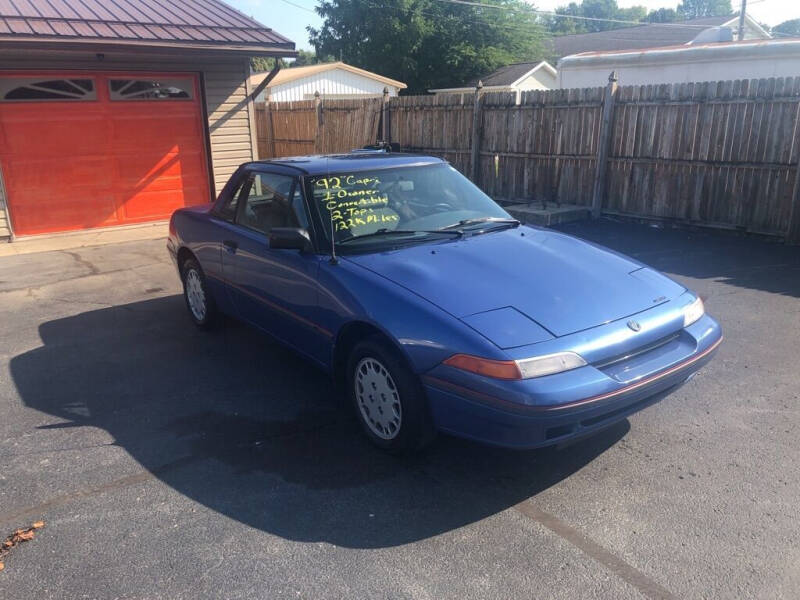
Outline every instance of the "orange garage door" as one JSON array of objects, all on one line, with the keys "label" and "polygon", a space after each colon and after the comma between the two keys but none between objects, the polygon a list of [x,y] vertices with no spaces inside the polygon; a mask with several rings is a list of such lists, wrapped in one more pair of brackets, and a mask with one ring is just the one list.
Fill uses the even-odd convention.
[{"label": "orange garage door", "polygon": [[165,219],[179,207],[209,202],[210,197],[198,77],[191,74],[117,73],[0,73],[0,161],[11,221],[16,235],[23,235],[101,227]]}]

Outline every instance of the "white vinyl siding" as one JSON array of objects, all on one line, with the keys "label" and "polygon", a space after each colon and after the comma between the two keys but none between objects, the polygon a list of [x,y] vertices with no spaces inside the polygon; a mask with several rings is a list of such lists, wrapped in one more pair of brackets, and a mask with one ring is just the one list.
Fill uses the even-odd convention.
[{"label": "white vinyl siding", "polygon": [[515,88],[518,91],[541,90],[547,90],[556,88],[558,84],[557,78],[544,68],[541,68],[536,71],[517,84]]},{"label": "white vinyl siding", "polygon": [[312,99],[317,91],[324,97],[348,98],[355,95],[382,96],[384,86],[388,88],[390,96],[397,96],[398,88],[384,83],[380,81],[341,69],[332,69],[327,71],[311,74],[305,77],[267,88],[266,95],[262,93],[257,100],[263,101],[267,95],[271,101],[279,102]]},{"label": "white vinyl siding", "polygon": [[235,68],[204,71],[206,101],[209,120],[209,132],[215,189],[218,194],[238,165],[253,160],[250,114],[248,110],[247,93],[245,82],[249,74],[249,67],[246,61]]},{"label": "white vinyl siding", "polygon": [[586,58],[580,55],[561,59],[559,71],[560,88],[579,88],[605,86],[608,82],[608,74],[617,71],[619,85],[631,86],[687,83],[744,79],[765,79],[797,76],[799,72],[800,56],[800,43],[796,40],[775,40],[752,45],[725,44],[696,47],[688,46],[663,49],[641,50]]},{"label": "white vinyl siding", "polygon": [[[146,54],[128,54],[106,53],[100,61],[94,53],[61,51],[56,52],[38,51],[0,50],[0,71],[19,70],[31,71],[64,69],[73,71],[82,70],[115,71],[199,72],[203,78],[208,121],[212,174],[214,185],[214,197],[220,191],[230,176],[241,163],[253,160],[253,140],[251,136],[251,121],[245,81],[249,75],[249,61],[245,58],[228,58],[217,56],[198,56],[192,59]],[[0,239],[9,235],[4,205],[2,186],[0,182]]]}]

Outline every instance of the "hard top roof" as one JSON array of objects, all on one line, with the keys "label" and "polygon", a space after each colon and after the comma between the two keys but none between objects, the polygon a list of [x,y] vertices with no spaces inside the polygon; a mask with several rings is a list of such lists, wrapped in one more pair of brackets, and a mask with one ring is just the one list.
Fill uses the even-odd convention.
[{"label": "hard top roof", "polygon": [[405,166],[439,164],[446,163],[441,159],[433,156],[405,153],[357,151],[352,153],[342,154],[317,155],[277,158],[259,161],[250,164],[257,165],[276,165],[295,169],[306,175],[319,175],[329,173],[341,173],[349,171],[362,171],[399,166]]}]

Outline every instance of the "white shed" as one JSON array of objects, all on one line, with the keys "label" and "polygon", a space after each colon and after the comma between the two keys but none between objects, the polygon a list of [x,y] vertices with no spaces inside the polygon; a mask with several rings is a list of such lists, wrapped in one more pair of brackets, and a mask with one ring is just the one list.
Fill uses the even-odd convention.
[{"label": "white shed", "polygon": [[[516,92],[518,99],[522,91],[537,90],[545,90],[557,87],[557,71],[546,61],[535,62],[517,63],[505,66],[492,73],[480,78],[484,92]],[[428,91],[436,95],[445,94],[461,94],[474,92],[478,83],[477,79],[460,87],[431,89]]]},{"label": "white shed", "polygon": [[616,71],[620,85],[665,84],[800,76],[800,39],[777,40],[771,39],[721,43],[699,44],[610,52],[589,52],[566,57],[559,62],[558,75],[560,88],[582,88],[606,85],[610,71]]},{"label": "white shed", "polygon": [[[256,100],[260,102],[268,99],[275,102],[305,100],[313,99],[315,92],[319,92],[323,98],[332,99],[362,97],[381,97],[386,87],[390,96],[396,96],[400,90],[408,87],[404,83],[340,62],[329,63],[282,69],[278,73]],[[251,75],[251,85],[254,90],[267,75],[267,71]]]}]

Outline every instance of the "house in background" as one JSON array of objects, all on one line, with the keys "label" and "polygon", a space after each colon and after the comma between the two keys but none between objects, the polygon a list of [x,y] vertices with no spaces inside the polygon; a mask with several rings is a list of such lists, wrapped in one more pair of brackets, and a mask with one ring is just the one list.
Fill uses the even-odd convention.
[{"label": "house in background", "polygon": [[[557,60],[571,55],[589,52],[608,52],[708,42],[710,37],[719,40],[735,40],[738,27],[738,15],[729,15],[720,17],[707,17],[672,23],[653,23],[589,33],[555,36],[549,40],[552,56]],[[757,39],[771,39],[771,35],[746,13],[745,17],[744,40]]]},{"label": "house in background", "polygon": [[479,81],[483,84],[483,90],[489,92],[516,92],[518,100],[521,91],[553,89],[557,87],[557,72],[550,64],[545,61],[518,63],[505,66],[486,76],[469,82],[461,87],[429,89],[429,92],[436,94],[460,94],[474,92]]},{"label": "house in background", "polygon": [[140,223],[167,219],[176,208],[210,202],[239,164],[257,157],[253,102],[249,95],[250,56],[295,57],[294,43],[218,0],[173,0],[167,4],[145,0],[119,0],[103,3],[74,0],[6,0],[0,3],[0,236],[27,235]]},{"label": "house in background", "polygon": [[565,57],[559,63],[559,82],[561,88],[577,88],[606,86],[610,72],[616,71],[619,85],[666,84],[745,79],[761,79],[800,76],[800,39],[782,39],[778,40],[754,40],[738,42],[697,44],[612,52],[591,52]]},{"label": "house in background", "polygon": [[[328,63],[281,69],[255,101],[262,102],[266,100],[279,102],[313,99],[316,92],[326,99],[381,97],[385,87],[391,96],[397,96],[399,91],[406,88],[406,84],[341,62]],[[252,74],[250,81],[252,88],[256,89],[268,74],[266,71]]]}]

